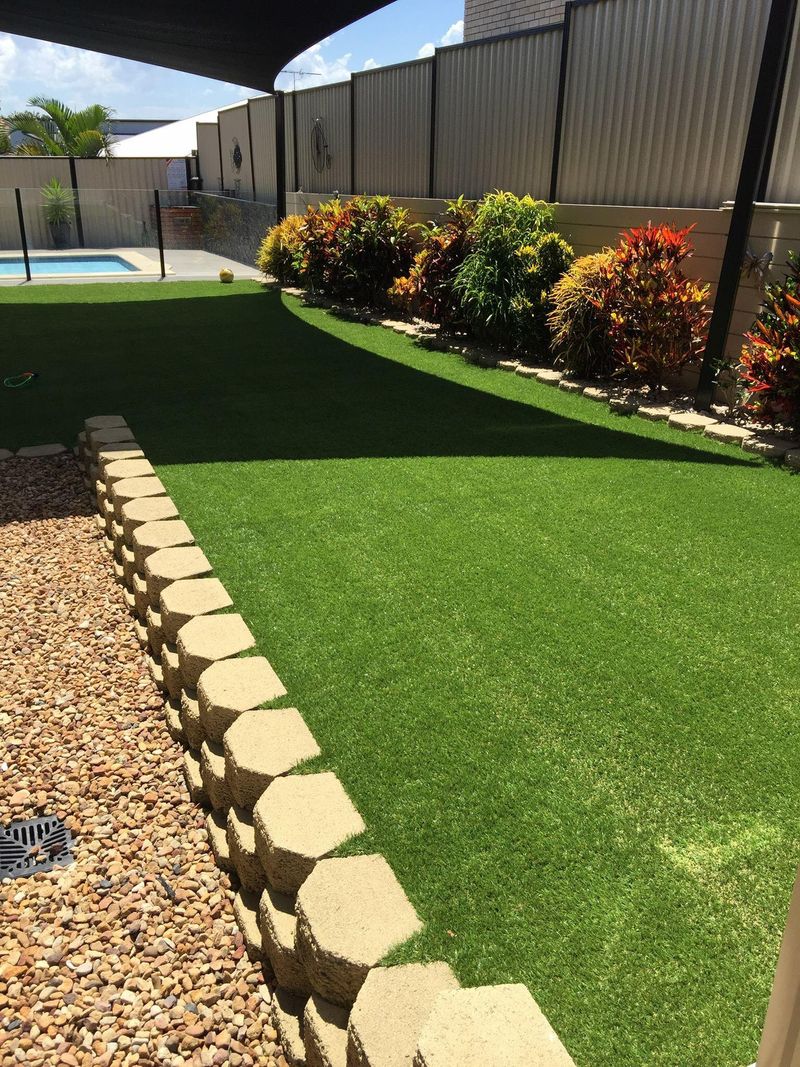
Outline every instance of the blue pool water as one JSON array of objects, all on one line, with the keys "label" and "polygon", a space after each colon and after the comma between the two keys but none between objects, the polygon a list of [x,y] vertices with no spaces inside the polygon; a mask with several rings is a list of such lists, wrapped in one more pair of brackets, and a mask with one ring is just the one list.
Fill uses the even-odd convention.
[{"label": "blue pool water", "polygon": [[[137,268],[119,256],[115,255],[85,255],[67,254],[52,256],[38,256],[34,254],[29,257],[32,275],[97,274],[104,274],[136,272]],[[0,277],[25,275],[24,259],[20,256],[0,257]]]}]

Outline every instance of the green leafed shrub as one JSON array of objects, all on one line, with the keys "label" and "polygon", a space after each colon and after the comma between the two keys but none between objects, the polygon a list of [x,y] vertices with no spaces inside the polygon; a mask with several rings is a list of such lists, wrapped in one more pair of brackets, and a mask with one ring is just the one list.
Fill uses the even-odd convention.
[{"label": "green leafed shrub", "polygon": [[268,231],[259,248],[256,263],[257,268],[266,275],[274,277],[282,284],[296,283],[299,279],[296,258],[299,252],[301,240],[300,230],[304,221],[302,216],[290,215]]},{"label": "green leafed shrub", "polygon": [[615,367],[608,329],[608,317],[603,301],[606,273],[613,260],[613,250],[606,249],[600,252],[578,258],[554,285],[550,295],[552,307],[547,319],[551,335],[551,347],[557,365],[563,366],[566,372],[577,378],[588,379],[610,375]]},{"label": "green leafed shrub", "polygon": [[461,305],[454,288],[457,272],[470,248],[472,241],[472,225],[475,213],[474,205],[462,197],[448,202],[444,221],[438,225],[432,224],[425,228],[420,248],[416,253],[408,275],[396,278],[388,294],[396,305],[410,314],[417,314],[432,321],[453,326],[462,318]]},{"label": "green leafed shrub", "polygon": [[781,281],[766,286],[763,308],[746,338],[738,371],[742,398],[742,408],[756,421],[770,424],[781,423],[800,430],[800,259],[796,253],[789,252],[789,274]]},{"label": "green leafed shrub", "polygon": [[554,230],[552,209],[546,203],[504,192],[487,195],[480,203],[475,216],[473,243],[458,272],[455,287],[465,318],[477,332],[499,342],[532,351],[546,349],[548,339],[546,316],[549,306],[549,290],[573,260],[573,250]]}]

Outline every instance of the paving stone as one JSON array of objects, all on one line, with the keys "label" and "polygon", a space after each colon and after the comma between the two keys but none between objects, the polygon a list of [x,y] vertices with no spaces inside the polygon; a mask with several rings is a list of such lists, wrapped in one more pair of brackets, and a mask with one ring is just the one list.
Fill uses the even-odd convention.
[{"label": "paving stone", "polygon": [[0,461],[5,460],[10,458],[14,455],[13,451],[3,448],[0,451]]},{"label": "paving stone", "polygon": [[113,517],[113,507],[111,513],[111,527],[109,533],[113,542],[115,555],[121,558],[121,551],[123,546],[130,548],[130,546],[125,546],[123,529],[121,523],[117,522]]},{"label": "paving stone", "polygon": [[303,1029],[303,1020],[306,997],[289,993],[279,987],[275,991],[272,1002],[272,1019],[287,1061],[294,1067],[306,1067]]},{"label": "paving stone", "polygon": [[200,769],[205,790],[211,804],[214,809],[227,814],[233,802],[230,788],[226,780],[226,763],[224,751],[221,746],[206,741],[202,744],[200,752]]},{"label": "paving stone", "polygon": [[99,509],[100,514],[103,516],[104,523],[106,530],[109,535],[113,534],[115,519],[113,505],[109,500],[105,499]]},{"label": "paving stone", "polygon": [[89,450],[93,454],[97,454],[101,448],[107,445],[134,440],[134,435],[130,428],[126,426],[94,430],[87,433],[87,442]]},{"label": "paving stone", "polygon": [[170,497],[149,497],[131,501],[123,506],[121,519],[125,541],[129,547],[133,547],[133,532],[136,527],[146,522],[173,519],[178,519],[178,510]]},{"label": "paving stone", "polygon": [[635,413],[638,409],[639,402],[636,398],[625,395],[613,397],[609,400],[609,407],[612,412],[623,415],[630,415]]},{"label": "paving stone", "polygon": [[776,436],[767,436],[754,435],[742,441],[742,448],[746,451],[771,459],[780,459],[788,452],[794,450],[797,446],[796,442]]},{"label": "paving stone", "polygon": [[149,521],[138,526],[133,530],[132,541],[133,553],[135,557],[137,570],[143,574],[145,559],[155,552],[165,548],[181,547],[194,545],[194,538],[186,523],[179,519]]},{"label": "paving stone", "polygon": [[147,631],[147,629],[137,618],[134,622],[134,627],[138,643],[142,649],[147,649],[149,642]]},{"label": "paving stone", "polygon": [[200,749],[206,738],[199,715],[199,707],[196,695],[196,691],[183,688],[180,695],[180,720],[187,742],[191,748]]},{"label": "paving stone", "polygon": [[312,994],[306,1004],[304,1014],[304,1038],[307,1067],[348,1067],[347,1052],[347,1031],[348,1013],[346,1009],[332,1004],[316,994]]},{"label": "paving stone", "polygon": [[686,411],[684,412],[674,412],[669,416],[668,421],[669,426],[686,432],[703,433],[706,428],[716,423],[717,420],[693,411]]},{"label": "paving stone", "polygon": [[183,758],[183,772],[189,794],[192,801],[197,804],[208,805],[209,801],[203,782],[200,764],[200,753],[187,748]]},{"label": "paving stone", "polygon": [[413,1063],[414,1067],[511,1067],[574,1067],[574,1063],[526,987],[522,984],[489,986],[445,992],[439,995],[423,1028]]},{"label": "paving stone", "polygon": [[64,453],[68,451],[64,445],[59,443],[41,444],[43,445],[26,446],[19,449],[16,454],[19,458],[38,458],[47,457]]},{"label": "paving stone", "polygon": [[795,448],[785,453],[784,458],[785,465],[792,470],[800,470],[800,448]]},{"label": "paving stone", "polygon": [[147,586],[145,581],[139,574],[134,574],[132,586],[133,602],[133,609],[140,619],[146,619],[146,613],[148,606]]},{"label": "paving stone", "polygon": [[237,924],[244,940],[247,953],[251,960],[267,962],[262,946],[258,917],[259,896],[242,887],[236,894],[234,900],[234,914]]},{"label": "paving stone", "polygon": [[93,431],[124,427],[128,426],[127,422],[124,417],[117,415],[100,415],[87,418],[84,423],[84,433],[87,435]]},{"label": "paving stone", "polygon": [[336,776],[331,771],[317,774],[292,775],[275,779],[257,801],[253,812],[254,844],[263,870],[274,888],[287,893],[296,893],[319,861],[348,839],[364,831],[365,824]]},{"label": "paving stone", "polygon": [[411,1067],[422,1029],[439,994],[459,988],[459,983],[449,966],[441,961],[427,964],[412,964],[390,967],[377,967],[369,972],[351,1011],[348,1026],[348,1067]]},{"label": "paving stone", "polygon": [[287,773],[304,761],[320,754],[319,747],[296,707],[286,709],[254,710],[243,712],[225,733],[224,742],[228,782],[233,799],[239,806],[252,809],[260,796],[275,778]]},{"label": "paving stone", "polygon": [[164,705],[165,719],[168,733],[172,739],[181,743],[185,742],[185,737],[180,720],[180,706],[178,702],[167,698]]},{"label": "paving stone", "polygon": [[98,477],[103,478],[107,466],[118,461],[145,459],[145,454],[139,445],[132,441],[112,443],[102,447],[97,453],[97,461]]},{"label": "paving stone", "polygon": [[114,554],[119,556],[123,567],[123,581],[126,587],[132,588],[133,577],[137,569],[133,552],[123,544],[120,545],[118,541],[114,540]]},{"label": "paving stone", "polygon": [[94,481],[93,485],[94,491],[94,496],[97,508],[99,512],[105,513],[105,506],[108,501],[108,495],[105,483],[98,479]]},{"label": "paving stone", "polygon": [[538,369],[535,376],[538,381],[545,384],[558,385],[563,377],[563,372],[552,369]]},{"label": "paving stone", "polygon": [[[197,687],[201,719],[208,737],[212,740],[221,742],[227,729],[243,712],[255,709],[260,705],[286,695],[286,690],[266,658],[253,656],[219,661],[207,668],[200,677]],[[164,609],[166,593],[170,593],[170,604],[177,587],[189,583],[175,583],[162,596],[162,610]],[[220,593],[216,603],[221,602],[222,593],[228,598],[220,584]]]},{"label": "paving stone", "polygon": [[106,464],[103,469],[103,479],[108,487],[117,482],[127,479],[147,476],[151,477],[155,476],[155,470],[150,462],[144,458],[126,459],[120,458]]},{"label": "paving stone", "polygon": [[514,368],[517,375],[524,378],[535,379],[537,375],[539,368],[523,364],[516,364]]},{"label": "paving stone", "polygon": [[353,1003],[370,969],[378,964],[388,951],[405,941],[422,928],[422,923],[385,858],[379,855],[321,859],[299,890],[296,901],[298,954],[305,967],[314,990],[335,1004],[348,1005]]},{"label": "paving stone", "polygon": [[581,394],[589,386],[588,382],[580,380],[563,377],[558,384],[559,389],[566,392]]},{"label": "paving stone", "polygon": [[263,950],[274,972],[279,985],[292,992],[309,994],[311,987],[308,976],[297,952],[296,935],[295,897],[281,893],[267,884],[260,897],[259,916]]},{"label": "paving stone", "polygon": [[165,642],[162,646],[161,653],[161,664],[164,687],[172,699],[179,701],[183,687],[183,680],[177,651],[174,645]]},{"label": "paving stone", "polygon": [[227,814],[227,826],[230,856],[240,881],[247,889],[260,894],[266,886],[265,874],[256,852],[252,812],[232,805]]},{"label": "paving stone", "polygon": [[637,415],[650,421],[668,421],[673,413],[673,409],[668,405],[642,405],[637,410]]},{"label": "paving stone", "polygon": [[255,646],[255,639],[241,616],[237,614],[222,614],[195,617],[187,622],[179,631],[177,645],[185,684],[196,687],[203,672],[215,662],[233,657]]},{"label": "paving stone", "polygon": [[583,396],[589,399],[600,402],[608,402],[613,395],[613,390],[596,386],[588,386],[583,391]]},{"label": "paving stone", "polygon": [[123,599],[126,607],[134,616],[136,613],[135,597],[132,591],[124,587],[122,591],[123,595]]},{"label": "paving stone", "polygon": [[147,666],[151,677],[156,685],[161,691],[165,691],[165,687],[162,667],[160,661],[155,660],[150,654],[147,658]]},{"label": "paving stone", "polygon": [[154,656],[160,656],[164,642],[164,636],[161,624],[161,618],[159,613],[148,607],[146,613],[146,630],[149,644]]},{"label": "paving stone", "polygon": [[504,360],[502,359],[497,361],[496,366],[498,370],[504,371],[512,373],[517,372],[519,364],[516,360]]},{"label": "paving stone", "polygon": [[[126,585],[124,578],[124,573],[122,565],[118,560],[114,559],[113,564],[113,569],[115,580],[121,584]],[[113,542],[111,542],[111,550],[113,554]]]},{"label": "paving stone", "polygon": [[221,869],[232,873],[234,868],[230,855],[230,851],[227,836],[227,822],[222,813],[213,810],[206,816],[206,827],[210,844],[217,866]]},{"label": "paving stone", "polygon": [[706,427],[703,432],[706,437],[718,441],[740,445],[745,440],[753,435],[753,431],[744,427],[729,423],[719,422]]},{"label": "paving stone", "polygon": [[[164,589],[175,581],[209,575],[212,569],[208,561],[200,548],[194,546],[159,549],[145,559],[144,572],[149,604],[157,610],[160,606],[160,596]],[[195,680],[191,685],[196,686]]]},{"label": "paving stone", "polygon": [[233,602],[219,579],[211,578],[186,579],[174,582],[162,591],[160,598],[160,608],[164,633],[170,641],[177,642],[178,631],[192,618],[224,610],[233,606]]},{"label": "paving stone", "polygon": [[108,496],[114,506],[115,515],[118,520],[122,520],[122,506],[132,500],[144,498],[166,496],[166,490],[158,477],[135,477],[123,479],[114,483],[109,487]]}]

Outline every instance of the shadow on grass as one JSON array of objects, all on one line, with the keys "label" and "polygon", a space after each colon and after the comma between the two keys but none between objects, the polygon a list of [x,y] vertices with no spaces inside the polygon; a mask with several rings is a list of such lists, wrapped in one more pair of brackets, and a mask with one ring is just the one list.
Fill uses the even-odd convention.
[{"label": "shadow on grass", "polygon": [[[61,438],[70,444],[87,414],[124,413],[153,462],[165,464],[283,459],[433,456],[535,456],[659,460],[734,465],[750,463],[745,457],[723,456],[682,443],[662,442],[625,430],[600,427],[438,377],[379,356],[362,346],[365,327],[337,323],[338,337],[309,324],[285,307],[278,292],[251,291],[224,296],[149,300],[136,298],[103,302],[18,304],[8,308],[6,351],[24,352],[23,362],[40,372],[34,388],[0,397],[1,448]],[[5,374],[17,367],[3,360]]]}]

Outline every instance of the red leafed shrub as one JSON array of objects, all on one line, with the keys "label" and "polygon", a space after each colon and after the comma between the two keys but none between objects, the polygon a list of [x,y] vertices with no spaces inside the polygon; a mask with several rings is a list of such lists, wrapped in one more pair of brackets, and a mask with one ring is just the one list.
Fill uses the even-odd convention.
[{"label": "red leafed shrub", "polygon": [[764,305],[750,332],[746,333],[739,372],[739,379],[742,392],[742,408],[757,421],[771,424],[782,423],[800,430],[800,261],[796,253],[791,252],[788,264],[790,272],[782,282],[776,282],[766,287]]},{"label": "red leafed shrub", "polygon": [[709,288],[685,277],[680,265],[691,253],[692,247],[688,239],[691,227],[676,230],[669,226],[649,224],[623,233],[609,264],[603,269],[604,280],[602,306],[608,317],[609,340],[618,373],[659,389],[667,377],[698,361],[704,349],[709,310],[706,303]]},{"label": "red leafed shrub", "polygon": [[456,273],[471,245],[471,227],[475,213],[474,205],[460,197],[453,201],[448,201],[445,219],[441,225],[431,225],[425,230],[421,247],[417,253],[407,276],[396,278],[388,294],[395,304],[411,314],[417,313],[432,321],[452,326],[461,319],[460,302],[453,289]]}]

